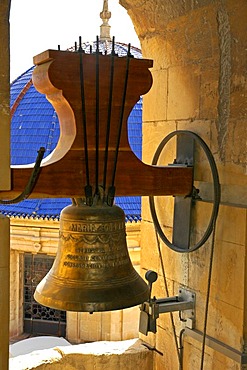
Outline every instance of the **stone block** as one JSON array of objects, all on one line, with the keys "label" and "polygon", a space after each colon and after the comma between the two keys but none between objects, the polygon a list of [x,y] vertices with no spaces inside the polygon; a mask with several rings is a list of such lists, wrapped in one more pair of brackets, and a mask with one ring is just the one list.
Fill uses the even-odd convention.
[{"label": "stone block", "polygon": [[[160,122],[153,121],[149,122],[143,122],[143,161],[148,164],[151,164],[155,153],[159,145],[164,138],[171,132],[176,130],[176,124],[174,121],[168,122],[164,121]],[[165,147],[160,156],[159,161],[157,165],[163,166],[169,163],[173,163],[175,156],[175,149],[174,142],[172,139]]]},{"label": "stone block", "polygon": [[73,343],[77,343],[107,340],[114,341],[125,340],[135,338],[138,336],[139,320],[139,306],[119,310],[104,312],[96,312],[91,315],[88,313],[76,313],[68,312],[67,319],[67,338]]},{"label": "stone block", "polygon": [[[183,253],[179,253],[172,250],[167,246],[163,244],[162,250],[163,262],[166,278],[179,283],[186,286],[188,283],[188,254]],[[159,273],[163,275],[161,267],[160,266]]]},{"label": "stone block", "polygon": [[238,370],[242,370],[242,369],[241,365],[237,362],[221,353],[210,348],[206,347],[205,350],[206,353],[208,358],[211,360],[212,366],[218,368],[216,369],[225,370],[231,369]]},{"label": "stone block", "polygon": [[142,214],[142,224],[143,222],[143,221],[148,222],[152,222],[151,211],[150,213],[149,197],[147,196],[143,196],[142,199],[142,204],[141,208]]},{"label": "stone block", "polygon": [[159,255],[157,247],[157,241],[155,231],[152,224],[144,221],[142,227],[143,227],[143,231],[141,235],[141,263],[142,269],[147,270],[152,270],[157,271],[159,268],[160,264]]},{"label": "stone block", "polygon": [[110,370],[132,370],[133,368],[145,370],[149,370],[153,368],[153,352],[144,347],[141,340],[137,339],[131,339],[133,340],[118,342],[98,342],[66,347],[57,347],[53,349],[33,352],[29,354],[12,358],[9,360],[9,370],[36,370],[34,369],[45,370],[101,370],[105,369]]},{"label": "stone block", "polygon": [[244,297],[245,265],[245,261],[246,255],[245,246],[237,245],[232,243],[224,242],[219,242],[215,245],[214,260],[213,271],[211,289],[211,296],[215,299],[217,299],[242,310],[244,309]]},{"label": "stone block", "polygon": [[242,208],[225,206],[221,206],[219,212],[219,220],[217,224],[217,238],[224,241],[238,245],[245,245],[246,241],[246,209]]},{"label": "stone block", "polygon": [[196,69],[191,66],[177,66],[173,67],[170,67],[168,71],[168,99],[167,118],[168,120],[191,119],[195,119],[199,118],[199,107],[200,85],[200,78]]},{"label": "stone block", "polygon": [[[174,202],[174,197],[172,196],[158,196],[154,197],[154,217],[156,214],[156,216],[161,227],[168,228],[172,228],[173,224]],[[143,220],[153,222],[152,214],[150,208],[149,198],[145,197],[143,200],[142,214],[142,218]]]},{"label": "stone block", "polygon": [[[122,335],[123,327],[123,311],[125,310],[116,310],[110,312],[110,323],[108,339],[106,339],[107,337],[106,335],[104,340],[118,341],[123,339]],[[136,337],[136,332],[134,337]]]},{"label": "stone block", "polygon": [[[165,370],[178,369],[179,367],[179,362],[177,354],[177,350],[176,343],[177,337],[174,337],[173,333],[169,330],[158,327],[157,337],[156,340],[156,344],[155,346],[159,352],[161,352],[163,355],[157,352],[154,353],[154,362],[157,364],[156,367],[157,370]],[[171,353],[173,354],[171,357]]]},{"label": "stone block", "polygon": [[213,337],[221,341],[238,350],[238,351],[242,351],[243,333],[243,310],[239,309],[232,305],[228,303],[221,301],[218,299],[211,299],[210,304],[208,327],[208,333]]},{"label": "stone block", "polygon": [[208,273],[208,269],[210,256],[210,252],[211,248],[210,243],[208,243],[203,246],[197,250],[189,254],[189,256],[188,287],[194,291],[199,292],[203,293],[201,294],[206,294],[207,289]]},{"label": "stone block", "polygon": [[148,99],[148,104],[143,106],[143,121],[147,122],[148,121],[156,121],[165,120],[167,113],[167,69],[162,69],[157,71],[152,69],[153,83],[152,87],[144,99]]},{"label": "stone block", "polygon": [[146,335],[141,334],[143,333],[139,333],[139,337],[144,343],[144,344],[146,343],[147,345],[152,347],[155,348],[157,336],[156,334],[150,332]]},{"label": "stone block", "polygon": [[[202,346],[201,342],[196,341],[188,336],[184,336],[183,343],[184,350],[183,351],[183,370],[199,369],[201,365],[202,350]],[[205,349],[203,365],[205,369],[234,370],[241,370],[241,365],[235,361],[212,349],[206,346],[205,345]]]},{"label": "stone block", "polygon": [[[182,361],[184,370],[199,369],[200,369],[201,365],[201,359],[202,355],[201,350],[201,343],[196,342],[187,337],[184,338],[183,344],[184,348],[183,349],[183,356]],[[205,369],[215,369],[211,366],[213,366],[213,362],[211,356],[206,352],[205,351],[204,358],[204,365]],[[196,346],[200,346],[199,348]],[[218,366],[217,369],[218,370]]]},{"label": "stone block", "polygon": [[[139,321],[140,311],[139,306],[135,306],[127,309],[122,310],[122,340],[127,340],[129,339],[138,337],[139,333]],[[112,340],[114,340],[112,335]]]},{"label": "stone block", "polygon": [[[237,350],[242,352],[243,334],[243,309],[240,309],[228,303],[222,301],[217,298],[210,296],[207,320],[207,334],[213,338],[220,341]],[[205,309],[206,305],[206,295],[198,291],[196,294],[196,305],[195,316],[196,320],[195,327],[198,330],[202,332],[204,331]]]},{"label": "stone block", "polygon": [[[228,125],[228,132],[225,151],[226,155],[226,160],[234,164],[242,167],[246,177],[247,159],[247,144],[246,140],[247,134],[246,118],[244,119],[235,120],[237,119],[229,120]],[[247,179],[243,179],[244,182]],[[247,98],[247,92],[246,95]],[[237,145],[234,144],[237,143]],[[245,100],[246,102],[246,97]],[[247,112],[246,115],[247,117]]]},{"label": "stone block", "polygon": [[89,342],[93,341],[102,340],[102,327],[101,329],[102,313],[100,312],[96,312],[91,315],[88,313],[79,313],[78,316],[78,321],[77,326],[79,335],[78,340],[78,342]]},{"label": "stone block", "polygon": [[[112,322],[111,311],[101,312],[101,340],[106,341],[112,340],[111,339],[111,324]],[[120,333],[122,332],[119,329]],[[119,340],[121,338],[120,336]],[[119,315],[118,316],[119,318]]]},{"label": "stone block", "polygon": [[246,71],[246,66],[245,59],[246,51],[244,45],[246,45],[246,41],[245,36],[247,32],[247,28],[245,18],[243,15],[247,13],[247,3],[243,0],[241,0],[236,3],[232,2],[229,2],[227,8],[231,32],[231,93],[230,110],[231,118],[239,120],[245,120],[247,112],[246,101],[247,94]]},{"label": "stone block", "polygon": [[200,119],[213,120],[217,119],[218,115],[218,102],[219,96],[218,87],[219,65],[218,58],[209,58],[207,62],[201,66],[200,85],[200,111],[199,115]]},{"label": "stone block", "polygon": [[[203,119],[197,119],[195,120],[181,120],[177,121],[177,129],[180,130],[184,130],[191,131],[198,135],[201,139],[205,141],[208,146],[211,147],[212,135],[211,131],[212,131],[213,120],[208,119],[201,120]],[[197,147],[200,144],[196,144]]]},{"label": "stone block", "polygon": [[[167,51],[171,65],[179,65],[192,64],[200,65],[202,62],[211,58],[218,49],[217,38],[217,22],[215,14],[215,9],[213,4],[207,4],[206,11],[204,7],[204,1],[201,1],[197,4],[193,4],[192,9],[189,6],[187,1],[187,6],[189,7],[190,11],[186,12],[187,14],[180,16],[179,18],[175,17],[167,24],[166,29]],[[191,12],[193,8],[193,20]],[[195,9],[198,5],[201,8]]]},{"label": "stone block", "polygon": [[66,338],[72,343],[80,343],[80,340],[78,336],[78,318],[81,314],[77,312],[73,312],[69,311],[71,312],[67,312],[66,317]]},{"label": "stone block", "polygon": [[[142,53],[143,57],[149,59],[153,59],[154,61],[153,67],[152,71],[161,70],[161,69],[165,69],[170,66],[170,55],[168,52],[168,48],[167,39],[163,38],[161,35],[157,34],[156,33],[153,37],[146,39],[142,46]],[[156,52],[159,51],[158,53]]]},{"label": "stone block", "polygon": [[[221,204],[219,210],[216,226],[216,241],[223,241],[234,244],[239,245],[245,245],[246,215],[246,211],[244,208],[225,206]],[[205,234],[205,230],[207,229],[212,212],[212,203],[200,202],[198,201],[193,209],[192,217],[193,233],[194,238],[197,234],[196,242],[200,238]]]}]

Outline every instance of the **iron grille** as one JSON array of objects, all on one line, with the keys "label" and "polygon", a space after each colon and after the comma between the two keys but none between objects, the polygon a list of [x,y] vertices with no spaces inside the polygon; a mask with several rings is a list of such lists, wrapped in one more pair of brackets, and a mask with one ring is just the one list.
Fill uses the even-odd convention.
[{"label": "iron grille", "polygon": [[35,301],[33,296],[37,285],[43,278],[45,276],[52,266],[54,259],[53,257],[42,254],[37,254],[37,255],[25,253],[24,258],[24,331],[33,334],[46,334],[65,335],[66,315],[66,311],[57,310],[41,305]]}]

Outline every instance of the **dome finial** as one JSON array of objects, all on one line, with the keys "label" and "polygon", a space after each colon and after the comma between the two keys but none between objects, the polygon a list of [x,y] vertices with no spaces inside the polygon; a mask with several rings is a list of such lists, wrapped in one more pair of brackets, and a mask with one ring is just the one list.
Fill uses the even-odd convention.
[{"label": "dome finial", "polygon": [[108,23],[108,22],[111,17],[111,13],[112,12],[108,11],[108,0],[104,0],[103,5],[103,10],[100,14],[100,18],[101,18],[103,22],[101,26],[100,27],[100,40],[103,41],[111,41],[110,30],[110,26]]}]

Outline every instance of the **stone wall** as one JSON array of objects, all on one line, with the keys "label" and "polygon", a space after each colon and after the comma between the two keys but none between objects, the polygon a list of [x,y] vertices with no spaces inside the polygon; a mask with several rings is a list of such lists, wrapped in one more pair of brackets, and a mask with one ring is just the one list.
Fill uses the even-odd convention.
[{"label": "stone wall", "polygon": [[[217,164],[222,188],[222,199],[217,224],[207,328],[207,334],[229,347],[231,356],[236,350],[240,357],[234,359],[205,346],[204,368],[221,370],[242,368],[239,362],[242,353],[246,353],[246,299],[247,197],[246,193],[247,179],[247,114],[246,50],[247,46],[247,3],[243,0],[214,1],[210,0],[195,1],[131,0],[118,1],[127,9],[141,42],[143,56],[154,60],[152,90],[144,97],[143,128],[143,161],[150,163],[160,141],[170,132],[181,129],[195,132],[205,140],[213,154]],[[148,201],[144,197],[143,202],[141,245],[141,265],[143,274],[148,269],[156,270],[160,278],[154,286],[154,294],[158,297],[166,296],[165,281],[170,295],[176,295],[181,285],[193,290],[196,294],[196,315],[195,328],[200,331],[204,331],[204,321],[211,243],[211,239],[197,251],[190,254],[179,254],[169,249],[157,238],[149,209]],[[173,325],[169,314],[163,314],[158,320],[158,331],[156,335],[150,333],[146,339],[163,353],[163,357],[156,353],[154,369],[174,370],[179,368],[174,329],[178,340],[179,334],[184,325],[175,313]],[[212,190],[212,179],[206,158],[197,149],[196,154],[195,176],[196,184],[202,191],[202,195],[209,201]],[[183,370],[199,369],[202,355],[202,343],[183,334]],[[193,212],[192,238],[195,240],[202,236],[207,226],[212,209],[212,203],[197,202]],[[159,197],[157,201],[159,210],[159,218],[164,230],[169,237],[172,232],[172,217],[173,201],[168,197]],[[170,143],[165,150],[159,164],[165,165],[174,159],[174,144]]]}]

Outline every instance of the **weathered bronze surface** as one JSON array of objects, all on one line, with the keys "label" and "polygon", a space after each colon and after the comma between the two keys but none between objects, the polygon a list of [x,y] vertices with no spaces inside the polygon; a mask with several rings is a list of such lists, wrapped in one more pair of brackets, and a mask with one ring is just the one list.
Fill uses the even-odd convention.
[{"label": "weathered bronze surface", "polygon": [[52,268],[46,276],[37,287],[34,297],[41,304],[47,306],[68,311],[84,311],[89,312],[115,310],[137,305],[145,301],[148,297],[148,287],[132,266],[129,256],[126,242],[125,217],[123,210],[115,205],[111,207],[104,204],[89,206],[79,204],[66,207],[61,213],[60,226],[60,238],[58,252]]}]

